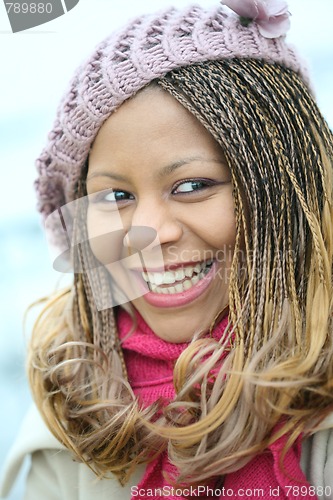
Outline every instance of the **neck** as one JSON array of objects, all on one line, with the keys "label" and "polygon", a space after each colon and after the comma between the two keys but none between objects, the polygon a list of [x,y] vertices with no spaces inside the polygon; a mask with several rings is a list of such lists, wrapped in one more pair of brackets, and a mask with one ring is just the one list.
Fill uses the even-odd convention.
[{"label": "neck", "polygon": [[[130,315],[121,308],[118,315],[118,329],[127,369],[129,382],[134,392],[142,403],[148,405],[161,398],[166,403],[175,398],[175,392],[173,382],[173,372],[175,363],[183,351],[189,346],[190,342],[176,344],[168,342],[158,337],[151,329],[139,314],[135,313],[134,322]],[[222,337],[228,323],[228,317],[224,317],[214,329],[211,334],[206,334],[219,341]]]}]

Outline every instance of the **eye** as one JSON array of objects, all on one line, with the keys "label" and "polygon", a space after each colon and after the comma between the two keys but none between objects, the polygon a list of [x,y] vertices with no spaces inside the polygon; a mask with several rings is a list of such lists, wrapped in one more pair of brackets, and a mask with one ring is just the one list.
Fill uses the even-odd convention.
[{"label": "eye", "polygon": [[127,200],[134,199],[133,195],[125,191],[119,190],[112,190],[104,195],[102,199],[102,201],[109,202],[119,202]]},{"label": "eye", "polygon": [[191,193],[193,192],[202,190],[213,185],[215,185],[214,181],[207,179],[189,179],[191,180],[186,180],[181,182],[173,189],[172,194],[180,194]]},{"label": "eye", "polygon": [[91,202],[97,204],[102,204],[110,206],[120,204],[122,204],[135,199],[131,193],[121,190],[113,189],[111,190],[105,190],[95,193],[90,196]]}]

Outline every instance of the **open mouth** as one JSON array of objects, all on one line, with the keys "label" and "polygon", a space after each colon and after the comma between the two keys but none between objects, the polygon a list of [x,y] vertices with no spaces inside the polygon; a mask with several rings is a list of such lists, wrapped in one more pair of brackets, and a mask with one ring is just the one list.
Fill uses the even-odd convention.
[{"label": "open mouth", "polygon": [[193,265],[189,265],[179,268],[174,271],[170,270],[162,272],[143,272],[141,273],[144,280],[147,284],[151,292],[157,294],[168,294],[170,295],[185,292],[197,284],[208,274],[213,264],[213,260],[209,260]]}]

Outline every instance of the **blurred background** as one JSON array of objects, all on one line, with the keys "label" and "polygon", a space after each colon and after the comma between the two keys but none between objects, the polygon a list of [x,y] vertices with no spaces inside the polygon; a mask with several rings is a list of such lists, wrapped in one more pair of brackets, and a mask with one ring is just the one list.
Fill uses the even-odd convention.
[{"label": "blurred background", "polygon": [[[171,4],[172,0],[123,0],[117,3],[110,0],[80,0],[77,6],[65,15],[46,24],[23,32],[12,34],[3,3],[0,4],[0,55],[1,59],[0,104],[0,301],[1,314],[0,335],[0,398],[1,402],[0,421],[0,470],[31,400],[25,374],[25,359],[27,342],[36,312],[29,314],[24,332],[23,317],[28,306],[40,297],[50,294],[59,284],[60,276],[52,268],[39,217],[35,210],[33,183],[36,176],[34,162],[41,150],[54,118],[56,107],[74,70],[100,40],[131,17],[144,12],[151,12]],[[309,63],[316,96],[323,113],[332,128],[333,124],[333,4],[332,0],[289,0],[289,7],[292,14],[292,27],[289,33],[289,40],[297,45],[300,51]],[[8,498],[12,500],[19,500],[23,497],[24,471]],[[177,6],[187,5],[189,0],[173,0]],[[213,1],[201,0],[201,4],[207,6],[214,5]]]}]

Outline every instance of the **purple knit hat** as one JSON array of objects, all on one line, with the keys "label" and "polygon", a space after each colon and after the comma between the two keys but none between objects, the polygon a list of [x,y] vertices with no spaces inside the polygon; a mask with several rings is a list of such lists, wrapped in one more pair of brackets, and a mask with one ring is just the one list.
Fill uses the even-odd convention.
[{"label": "purple knit hat", "polygon": [[161,77],[173,69],[205,61],[235,58],[253,58],[282,65],[300,74],[308,85],[307,69],[294,48],[286,44],[284,35],[289,26],[289,15],[286,3],[282,0],[229,0],[207,11],[199,6],[191,6],[183,10],[172,8],[150,15],[137,18],[99,44],[89,59],[77,69],[66,94],[60,104],[54,126],[48,137],[48,142],[36,163],[39,174],[36,184],[38,207],[44,218],[61,206],[73,200],[75,186],[92,144],[103,122],[125,101],[154,79]]}]

